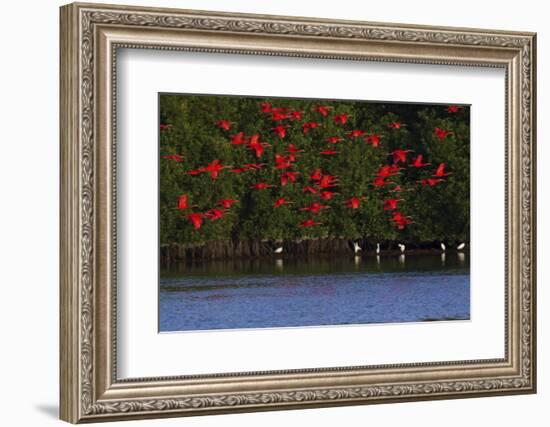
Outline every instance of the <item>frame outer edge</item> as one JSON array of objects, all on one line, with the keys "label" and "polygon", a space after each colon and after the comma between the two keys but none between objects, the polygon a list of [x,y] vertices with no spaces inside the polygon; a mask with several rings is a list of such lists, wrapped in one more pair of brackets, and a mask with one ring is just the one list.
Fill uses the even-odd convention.
[{"label": "frame outer edge", "polygon": [[78,153],[79,141],[78,136],[79,108],[78,97],[79,93],[78,82],[78,29],[77,8],[73,5],[60,6],[60,37],[59,41],[60,53],[60,91],[59,95],[60,109],[60,207],[60,242],[60,292],[59,296],[60,306],[60,323],[59,327],[60,363],[60,397],[59,418],[70,423],[78,422],[80,414],[79,362],[80,358],[79,345],[79,264],[79,241],[78,237],[79,221]]}]

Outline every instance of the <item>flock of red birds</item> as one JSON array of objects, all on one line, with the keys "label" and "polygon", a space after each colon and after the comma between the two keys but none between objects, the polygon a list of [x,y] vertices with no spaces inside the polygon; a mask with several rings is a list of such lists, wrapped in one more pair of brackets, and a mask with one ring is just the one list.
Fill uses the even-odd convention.
[{"label": "flock of red birds", "polygon": [[[372,182],[373,187],[378,188],[387,187],[392,196],[384,200],[383,209],[390,214],[390,220],[398,230],[403,230],[409,225],[414,223],[411,217],[405,215],[398,209],[403,188],[390,178],[399,175],[405,166],[419,169],[428,168],[432,164],[424,162],[423,155],[419,153],[409,161],[409,156],[414,150],[397,149],[387,154],[391,157],[392,163],[380,166]],[[248,136],[241,132],[229,135],[235,124],[227,119],[220,119],[215,125],[228,134],[230,146],[246,146],[256,159],[256,163],[245,163],[236,167],[222,164],[221,160],[216,159],[201,168],[187,171],[189,175],[208,174],[212,180],[216,181],[224,169],[231,173],[246,173],[264,168],[268,165],[262,161],[270,144],[262,141],[259,134]],[[302,228],[319,226],[323,223],[316,220],[314,216],[331,206],[322,203],[329,201],[340,194],[334,190],[338,185],[338,177],[317,168],[311,171],[309,178],[309,184],[303,187],[302,192],[318,196],[318,200],[297,209],[310,213],[312,217],[302,221],[297,225]],[[216,221],[224,217],[238,200],[226,199],[219,200],[216,205],[204,212],[195,212],[196,205],[190,205],[188,194],[181,194],[178,199],[177,210],[188,212],[186,216],[195,229],[200,229],[205,219]],[[283,107],[275,107],[265,101],[261,106],[261,112],[270,116],[274,124],[272,130],[280,142],[286,138],[290,122],[302,122],[303,112],[290,110]],[[299,172],[292,170],[303,150],[288,142],[284,155],[274,154],[274,168],[280,171],[280,187],[296,184]],[[346,133],[348,140],[360,139],[376,148],[380,146],[382,136],[359,129],[354,129]],[[440,163],[435,169],[430,177],[421,179],[419,183],[423,186],[436,186],[443,182],[450,174],[446,169],[445,163]],[[333,156],[338,155],[337,145],[347,139],[336,136],[331,136],[325,139],[329,145],[318,153],[324,156]],[[359,209],[365,197],[360,194],[344,201],[344,205],[350,209]],[[332,107],[318,104],[314,109],[320,120],[329,118]],[[348,122],[350,114],[339,113],[332,116],[333,123],[343,126]],[[305,134],[321,125],[317,120],[301,123],[302,132]],[[434,134],[437,139],[443,140],[452,135],[452,131],[435,127]],[[284,198],[278,198],[273,201],[273,209],[291,206],[293,202]],[[270,183],[260,181],[250,187],[254,190],[261,191],[277,186]],[[398,121],[387,124],[390,131],[398,131],[407,125]],[[168,161],[183,162],[184,158],[177,154],[160,156]],[[456,113],[463,107],[452,105],[445,108],[448,113]],[[161,131],[170,130],[172,126],[168,124],[160,124]]]}]

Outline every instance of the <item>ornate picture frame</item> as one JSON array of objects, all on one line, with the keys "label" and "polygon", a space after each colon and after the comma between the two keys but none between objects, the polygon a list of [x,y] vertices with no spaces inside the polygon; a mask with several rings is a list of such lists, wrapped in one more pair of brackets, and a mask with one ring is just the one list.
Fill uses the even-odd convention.
[{"label": "ornate picture frame", "polygon": [[[536,392],[536,211],[535,154],[536,34],[530,33],[359,22],[76,3],[61,7],[61,51],[60,111],[61,160],[60,349],[61,419],[72,423],[252,411],[530,393]],[[276,371],[172,377],[117,379],[116,290],[116,108],[116,64],[118,48],[194,51],[218,53],[379,61],[425,64],[497,67],[505,69],[506,143],[505,282],[505,358],[499,359]]]}]

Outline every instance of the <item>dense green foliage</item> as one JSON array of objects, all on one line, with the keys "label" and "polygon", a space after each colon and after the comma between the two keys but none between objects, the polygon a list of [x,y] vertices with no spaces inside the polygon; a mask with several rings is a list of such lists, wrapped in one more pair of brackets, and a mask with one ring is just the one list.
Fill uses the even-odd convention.
[{"label": "dense green foliage", "polygon": [[[469,241],[469,164],[470,122],[469,106],[450,113],[445,105],[403,104],[366,102],[212,96],[160,95],[160,197],[160,243],[199,243],[218,240],[303,238],[308,237],[370,238],[409,241]],[[396,196],[391,191],[394,185],[374,186],[373,182],[381,165],[392,164],[391,152],[397,148],[414,150],[398,175],[387,178],[402,187],[398,210],[415,221],[400,231],[391,220],[391,212],[383,210],[384,200]],[[338,186],[330,189],[340,194],[328,201],[320,200],[318,195],[302,191],[304,187],[312,184],[311,173],[317,168],[338,178]],[[195,229],[187,216],[190,212],[204,212],[216,206],[220,199],[234,199],[239,200],[218,220],[205,219],[200,229]],[[190,176],[189,171],[203,168],[217,158],[222,164],[238,168],[247,163],[267,163],[262,169],[237,173],[224,168],[215,180],[207,172]],[[248,137],[259,133],[260,140],[270,144],[260,159],[245,145],[232,145],[229,140],[240,131]],[[272,121],[272,115],[260,111],[262,102],[304,113],[302,120]],[[275,169],[274,154],[286,155],[290,143],[302,151],[291,169]],[[419,180],[431,177],[441,162],[451,174],[434,186],[422,185]],[[355,128],[382,136],[377,148],[366,142],[364,137],[351,138],[348,133]],[[280,175],[288,170],[299,171],[297,182],[281,186]],[[300,210],[316,200],[331,207],[316,214]],[[419,153],[432,165],[416,169],[408,166]],[[178,199],[181,194],[189,195],[189,204],[196,206],[185,210],[177,209]],[[349,208],[344,202],[353,196],[364,197],[358,210]],[[278,124],[290,125],[283,140],[271,130]],[[334,116],[340,113],[350,114],[349,121],[344,125],[335,123]],[[299,222],[310,218],[323,224],[302,229]],[[250,188],[258,181],[276,185],[263,191]],[[332,107],[327,118],[314,110],[320,104]],[[273,208],[274,201],[282,197],[291,201],[292,205]],[[320,122],[320,126],[305,133],[302,127],[308,121]],[[231,130],[223,130],[216,123],[223,118],[232,122]],[[450,135],[440,139],[434,132],[435,127],[451,131]],[[345,139],[337,144],[327,144],[326,139],[333,136]],[[173,161],[162,156],[180,154],[184,161]],[[319,152],[328,149],[338,150],[336,155],[324,156]],[[405,125],[394,130],[388,125],[397,121]]]}]

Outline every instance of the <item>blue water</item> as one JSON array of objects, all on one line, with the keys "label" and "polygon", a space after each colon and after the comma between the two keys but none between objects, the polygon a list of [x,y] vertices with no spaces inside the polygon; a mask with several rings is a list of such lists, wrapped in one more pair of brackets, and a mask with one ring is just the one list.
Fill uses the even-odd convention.
[{"label": "blue water", "polygon": [[358,258],[351,257],[308,260],[273,259],[260,261],[186,265],[161,273],[159,311],[160,332],[177,331],[356,324],[469,319],[470,313],[469,256],[461,254],[448,254],[443,257],[430,255]]}]

